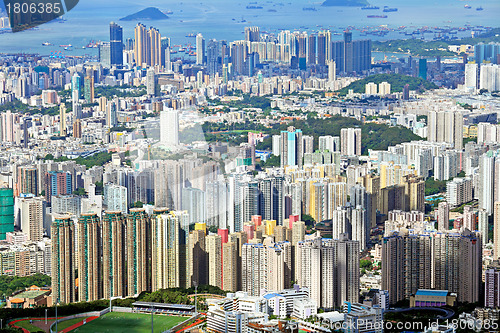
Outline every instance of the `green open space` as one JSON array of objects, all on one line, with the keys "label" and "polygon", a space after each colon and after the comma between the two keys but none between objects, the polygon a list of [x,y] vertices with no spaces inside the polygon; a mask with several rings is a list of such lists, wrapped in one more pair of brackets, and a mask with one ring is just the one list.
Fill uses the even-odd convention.
[{"label": "green open space", "polygon": [[[72,332],[83,333],[116,333],[120,332],[141,333],[146,333],[151,332],[151,315],[147,314],[127,313],[112,312],[98,318],[72,331]],[[154,332],[162,332],[186,320],[186,317],[159,315],[153,315]]]}]

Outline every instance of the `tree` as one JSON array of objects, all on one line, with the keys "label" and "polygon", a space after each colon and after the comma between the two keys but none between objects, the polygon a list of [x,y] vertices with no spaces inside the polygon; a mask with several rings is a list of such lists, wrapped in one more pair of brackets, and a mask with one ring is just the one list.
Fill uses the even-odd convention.
[{"label": "tree", "polygon": [[314,226],[316,223],[315,219],[311,216],[306,214],[303,214],[302,217],[302,221],[304,221],[306,225],[310,225]]},{"label": "tree", "polygon": [[134,203],[133,203],[132,207],[135,208],[143,208],[143,204],[144,206],[143,202],[139,201],[138,201]]},{"label": "tree", "polygon": [[74,196],[75,195],[82,196],[86,195],[86,192],[84,188],[77,188],[77,189],[73,191]]}]

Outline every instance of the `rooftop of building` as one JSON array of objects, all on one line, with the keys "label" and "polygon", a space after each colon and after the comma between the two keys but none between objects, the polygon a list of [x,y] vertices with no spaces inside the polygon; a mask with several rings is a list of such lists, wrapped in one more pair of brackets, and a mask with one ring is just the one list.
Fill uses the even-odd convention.
[{"label": "rooftop of building", "polygon": [[416,296],[437,296],[444,297],[448,295],[448,290],[436,290],[424,289],[420,289],[416,291]]}]

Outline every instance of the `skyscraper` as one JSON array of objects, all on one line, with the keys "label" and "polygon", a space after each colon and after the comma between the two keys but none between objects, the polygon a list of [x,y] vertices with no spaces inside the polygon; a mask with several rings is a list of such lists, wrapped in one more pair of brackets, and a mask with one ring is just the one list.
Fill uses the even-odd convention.
[{"label": "skyscraper", "polygon": [[405,231],[392,234],[382,240],[382,290],[388,290],[391,304],[408,298],[419,289],[429,289],[448,290],[457,294],[457,301],[473,303],[478,301],[481,283],[482,251],[482,242],[478,235],[466,230],[460,233],[453,231],[444,231],[432,232],[416,230],[412,232]]},{"label": "skyscraper", "polygon": [[229,291],[237,291],[238,273],[237,269],[238,253],[237,244],[234,242],[227,242],[222,244],[222,289]]},{"label": "skyscraper", "polygon": [[305,240],[298,243],[297,259],[301,264],[300,269],[296,271],[297,279],[298,284],[309,288],[309,297],[316,301],[318,306],[329,309],[343,305],[345,301],[352,302],[357,302],[359,298],[359,242],[349,240],[347,235],[343,234],[340,239],[325,239],[317,238]]},{"label": "skyscraper", "polygon": [[352,156],[356,155],[360,156],[362,152],[361,141],[361,137],[362,133],[360,128],[342,128],[341,131],[341,155]]},{"label": "skyscraper", "polygon": [[260,28],[256,26],[251,26],[253,27],[245,27],[245,41],[250,42],[259,42],[260,40]]},{"label": "skyscraper", "polygon": [[131,209],[126,218],[126,237],[127,259],[127,295],[131,296],[139,294],[144,291],[151,291],[151,263],[150,261],[151,255],[150,251],[151,247],[151,227],[150,220],[144,209],[140,208]]},{"label": "skyscraper", "polygon": [[148,31],[144,25],[139,23],[136,27],[134,32],[135,36],[134,53],[136,65],[144,68],[148,66],[161,66],[161,62],[163,58],[161,54],[162,50],[161,41],[161,36],[158,30],[152,27]]},{"label": "skyscraper", "polygon": [[73,186],[72,175],[70,172],[59,172],[51,171],[46,174],[46,184],[45,195],[48,202],[51,203],[52,201],[52,197],[54,196],[71,194]]},{"label": "skyscraper", "polygon": [[188,260],[189,258],[187,249],[189,236],[189,217],[187,212],[181,211],[176,211],[167,214],[158,215],[152,222],[152,291],[164,288],[186,288],[191,286],[189,266]]},{"label": "skyscraper", "polygon": [[289,127],[286,131],[281,131],[280,150],[281,167],[288,166],[297,166],[301,167],[303,163],[303,156],[304,150],[302,136],[302,131],[293,127]]},{"label": "skyscraper", "polygon": [[126,296],[126,281],[125,260],[126,256],[125,239],[125,218],[120,211],[106,211],[103,217],[102,222],[103,276],[103,297]]},{"label": "skyscraper", "polygon": [[205,39],[204,39],[202,34],[200,32],[196,37],[196,64],[199,65],[203,65],[205,62]]},{"label": "skyscraper", "polygon": [[151,96],[157,96],[157,90],[158,82],[156,74],[154,68],[151,68],[147,70],[146,81],[147,94]]},{"label": "skyscraper", "polygon": [[419,59],[419,77],[425,80],[427,80],[427,59]]},{"label": "skyscraper", "polygon": [[74,241],[74,224],[69,216],[61,215],[56,215],[51,227],[52,264],[51,262],[52,291],[53,303],[68,304],[76,301],[75,296],[75,265],[74,250],[75,246]]},{"label": "skyscraper", "polygon": [[123,66],[123,31],[122,27],[112,21],[110,24],[110,61],[111,65]]},{"label": "skyscraper", "polygon": [[102,278],[101,255],[102,248],[101,241],[101,233],[100,220],[97,214],[83,214],[79,217],[77,226],[78,232],[77,249],[78,247],[78,275],[79,279],[78,290],[78,301],[84,302],[97,300],[103,298],[102,289],[103,282]]},{"label": "skyscraper", "polygon": [[160,142],[167,147],[172,149],[179,145],[179,111],[172,109],[166,109],[160,113],[160,129],[161,127],[160,136]]},{"label": "skyscraper", "polygon": [[221,236],[217,235],[210,235],[206,237],[206,246],[208,269],[208,284],[216,287],[222,288],[222,245]]},{"label": "skyscraper", "polygon": [[44,225],[43,227],[44,217],[44,204],[42,198],[36,198],[33,197],[29,198],[22,198],[20,207],[21,213],[21,228],[22,232],[28,236],[28,240],[36,242],[41,241],[43,237]]}]

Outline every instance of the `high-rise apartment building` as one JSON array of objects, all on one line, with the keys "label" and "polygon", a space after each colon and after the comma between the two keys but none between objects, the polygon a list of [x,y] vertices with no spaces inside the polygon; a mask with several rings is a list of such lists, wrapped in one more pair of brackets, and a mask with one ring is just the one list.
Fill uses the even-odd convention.
[{"label": "high-rise apartment building", "polygon": [[303,158],[304,150],[302,136],[302,131],[293,127],[289,127],[286,131],[281,131],[280,147],[280,151],[281,167],[288,166],[297,166],[301,167],[303,163]]},{"label": "high-rise apartment building", "polygon": [[78,301],[85,302],[97,300],[103,298],[102,289],[103,280],[101,262],[102,247],[101,240],[101,231],[100,220],[97,214],[83,214],[79,217],[77,225],[78,273]]},{"label": "high-rise apartment building", "polygon": [[460,150],[463,148],[463,127],[464,121],[462,112],[456,111],[429,111],[428,116],[428,141],[433,142],[444,142],[453,144],[454,148]]},{"label": "high-rise apartment building", "polygon": [[44,232],[44,203],[42,198],[26,197],[28,198],[22,198],[20,202],[21,224],[21,228],[22,232],[28,236],[28,240],[37,242],[42,240]]},{"label": "high-rise apartment building", "polygon": [[46,174],[46,184],[45,195],[48,202],[51,203],[53,196],[64,195],[72,194],[73,184],[72,174],[69,172],[59,172],[51,171]]},{"label": "high-rise apartment building", "polygon": [[355,241],[349,240],[347,235],[343,234],[340,239],[324,239],[318,238],[310,239],[299,242],[297,256],[301,265],[300,270],[296,269],[297,281],[299,285],[309,288],[309,296],[321,307],[329,309],[336,307],[341,306],[346,302],[355,302],[359,301],[359,242]]},{"label": "high-rise apartment building", "polygon": [[126,218],[126,242],[127,264],[127,296],[137,295],[144,291],[151,291],[151,226],[150,219],[144,209],[140,208],[132,208]]},{"label": "high-rise apartment building", "polygon": [[237,271],[238,255],[237,242],[227,242],[222,244],[222,290],[230,291],[234,292],[237,291],[238,285],[238,278],[239,272]]},{"label": "high-rise apartment building", "polygon": [[126,296],[126,275],[125,262],[126,258],[125,229],[125,216],[119,211],[106,211],[102,219],[102,235],[103,285],[103,297],[107,297]]},{"label": "high-rise apartment building", "polygon": [[160,142],[168,148],[172,149],[179,145],[179,111],[172,109],[168,109],[160,112],[160,126],[162,130],[160,132]]},{"label": "high-rise apartment building", "polygon": [[52,260],[51,264],[52,278],[52,295],[54,303],[64,304],[68,304],[76,301],[75,294],[75,263],[74,224],[69,216],[61,215],[56,215],[51,226],[51,232]]},{"label": "high-rise apartment building", "polygon": [[419,289],[429,289],[448,290],[457,294],[457,301],[462,302],[477,302],[479,298],[479,291],[481,283],[482,245],[481,239],[475,234],[466,230],[462,232],[453,231],[423,232],[417,231],[413,233],[395,233],[383,239],[382,246],[382,290],[388,290],[391,304],[408,298]]},{"label": "high-rise apartment building", "polygon": [[361,128],[342,128],[341,131],[341,155],[353,156],[355,155],[360,156],[362,152],[361,141]]},{"label": "high-rise apartment building", "polygon": [[188,260],[189,220],[189,216],[187,212],[183,211],[173,211],[168,214],[158,215],[152,222],[152,291],[164,288],[186,288],[191,286],[189,266]]},{"label": "high-rise apartment building", "polygon": [[210,235],[206,237],[206,247],[208,267],[208,284],[216,287],[222,288],[222,259],[223,261],[222,252],[222,245],[221,236],[217,235]]}]

